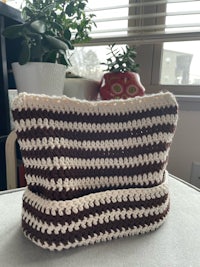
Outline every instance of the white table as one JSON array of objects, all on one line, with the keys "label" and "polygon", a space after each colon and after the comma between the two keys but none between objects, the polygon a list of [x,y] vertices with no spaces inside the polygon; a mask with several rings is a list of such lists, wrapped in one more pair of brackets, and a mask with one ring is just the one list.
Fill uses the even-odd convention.
[{"label": "white table", "polygon": [[49,266],[60,267],[64,266],[71,267],[101,267],[105,266],[112,267],[124,266],[131,267],[199,267],[200,265],[200,194],[198,190],[182,182],[171,175],[169,183],[171,196],[171,211],[165,223],[156,231],[149,234],[121,239],[99,244],[67,250],[60,252],[51,252],[40,248],[24,237],[20,227],[21,219],[21,207],[23,190],[8,191],[0,193],[0,267],[19,266],[38,266],[36,267]]}]

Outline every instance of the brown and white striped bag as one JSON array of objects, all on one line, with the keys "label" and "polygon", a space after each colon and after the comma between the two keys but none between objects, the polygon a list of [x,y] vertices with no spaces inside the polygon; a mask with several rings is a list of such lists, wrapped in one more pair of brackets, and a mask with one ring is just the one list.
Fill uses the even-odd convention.
[{"label": "brown and white striped bag", "polygon": [[87,101],[74,99],[63,96],[59,97],[21,93],[15,99],[12,107],[16,133],[20,147],[25,168],[27,187],[23,196],[22,227],[25,236],[41,247],[53,250],[60,250],[78,246],[91,244],[126,236],[142,234],[156,229],[164,222],[169,210],[168,174],[166,170],[170,146],[173,138],[177,122],[177,103],[175,97],[170,93],[162,93],[123,100],[97,101]]}]

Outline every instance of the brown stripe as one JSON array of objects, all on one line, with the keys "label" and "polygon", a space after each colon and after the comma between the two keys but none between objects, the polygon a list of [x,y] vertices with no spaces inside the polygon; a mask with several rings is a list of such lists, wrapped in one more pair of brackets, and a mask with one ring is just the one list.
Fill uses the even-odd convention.
[{"label": "brown stripe", "polygon": [[167,208],[162,214],[156,215],[149,215],[148,217],[142,216],[144,217],[134,219],[134,218],[116,221],[111,221],[108,223],[93,225],[92,227],[88,227],[85,229],[75,230],[72,232],[68,232],[64,234],[60,233],[58,235],[54,234],[48,235],[50,234],[39,232],[28,225],[23,219],[22,222],[22,226],[23,230],[30,234],[30,237],[36,240],[40,240],[42,243],[45,241],[50,245],[55,242],[56,246],[60,245],[60,242],[67,246],[68,242],[74,243],[77,240],[81,242],[82,238],[89,239],[87,238],[92,238],[96,235],[105,234],[106,232],[111,233],[113,229],[114,232],[118,230],[122,231],[123,229],[127,230],[131,228],[132,229],[135,227],[145,227],[160,221],[164,219],[165,218],[168,212],[169,208],[168,206]]},{"label": "brown stripe", "polygon": [[165,124],[161,125],[155,125],[152,127],[144,127],[141,129],[125,130],[117,132],[118,131],[112,132],[91,132],[93,133],[83,131],[83,132],[79,131],[79,129],[75,130],[67,129],[56,129],[43,127],[42,129],[38,124],[37,128],[33,128],[29,129],[28,128],[24,131],[17,132],[18,138],[19,139],[34,139],[39,138],[41,139],[47,137],[45,138],[54,137],[65,138],[80,141],[85,141],[94,140],[92,141],[100,140],[98,141],[105,140],[111,140],[118,139],[118,140],[131,138],[152,135],[155,133],[173,133],[175,130],[175,126],[170,124]]},{"label": "brown stripe", "polygon": [[123,177],[125,176],[132,177],[135,175],[142,175],[145,173],[150,173],[158,172],[162,170],[166,167],[166,161],[164,162],[155,162],[152,164],[141,164],[137,166],[132,167],[116,168],[103,168],[96,170],[98,169],[80,169],[78,168],[64,169],[60,166],[59,170],[55,168],[51,169],[43,169],[31,167],[25,168],[26,175],[30,174],[32,176],[37,176],[50,180],[53,178],[55,182],[60,178],[65,179],[65,178],[72,179],[78,178],[93,177],[97,176],[100,177],[112,177],[117,176],[117,177],[121,176]]},{"label": "brown stripe", "polygon": [[121,210],[125,209],[128,210],[129,208],[134,209],[139,208],[139,209],[143,207],[143,208],[147,209],[148,208],[152,208],[160,206],[167,201],[168,195],[169,194],[165,194],[165,195],[158,198],[147,200],[149,199],[137,201],[126,201],[113,203],[113,202],[102,204],[100,206],[96,206],[88,208],[78,212],[78,215],[71,210],[71,215],[66,214],[62,216],[57,211],[55,216],[46,214],[45,213],[38,210],[25,201],[23,201],[23,207],[26,211],[31,213],[36,218],[44,223],[45,222],[50,225],[51,225],[51,223],[56,226],[59,222],[61,225],[65,225],[65,223],[69,223],[69,225],[72,221],[77,222],[84,219],[84,217],[88,218],[91,215],[99,214],[99,215],[106,211]]},{"label": "brown stripe", "polygon": [[112,123],[117,122],[117,123],[126,121],[131,120],[136,120],[149,117],[150,118],[156,116],[160,116],[168,114],[177,114],[177,106],[167,106],[165,107],[158,108],[153,108],[136,112],[132,111],[126,111],[129,113],[121,114],[110,114],[104,115],[94,114],[96,115],[90,114],[84,114],[76,113],[76,111],[67,113],[69,112],[66,111],[62,112],[55,112],[51,110],[48,111],[43,109],[39,109],[37,110],[33,109],[31,110],[30,108],[19,110],[14,110],[13,113],[14,120],[20,121],[22,118],[31,119],[46,118],[59,121],[78,122],[85,123],[83,122],[90,123],[98,123],[107,122],[109,123],[114,122]]},{"label": "brown stripe", "polygon": [[56,157],[67,157],[83,159],[87,158],[110,158],[131,157],[135,157],[141,155],[158,152],[163,152],[167,150],[171,144],[167,143],[161,142],[157,144],[152,144],[140,146],[132,148],[118,149],[112,149],[104,151],[99,149],[97,146],[96,150],[94,149],[91,150],[87,149],[83,149],[73,148],[75,149],[70,148],[70,149],[62,147],[49,148],[25,150],[21,149],[22,154],[24,158],[34,159],[35,158],[44,158],[44,159]]},{"label": "brown stripe", "polygon": [[151,183],[150,181],[148,185],[143,184],[143,185],[138,184],[126,185],[122,185],[116,186],[118,185],[109,186],[103,185],[102,184],[100,188],[90,188],[84,189],[70,190],[66,191],[63,187],[62,191],[48,189],[41,185],[28,185],[29,190],[38,195],[47,199],[59,201],[60,200],[71,200],[71,199],[80,197],[93,193],[101,192],[109,190],[125,189],[134,188],[151,188],[160,184],[164,181],[163,180],[162,178],[159,183],[157,182]]}]

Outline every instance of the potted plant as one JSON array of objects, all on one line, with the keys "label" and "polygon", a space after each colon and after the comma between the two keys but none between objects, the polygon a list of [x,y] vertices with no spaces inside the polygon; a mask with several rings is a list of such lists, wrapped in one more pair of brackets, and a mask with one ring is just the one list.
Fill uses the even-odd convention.
[{"label": "potted plant", "polygon": [[100,95],[103,100],[107,100],[112,99],[121,98],[125,99],[131,97],[140,96],[144,96],[145,89],[141,83],[140,80],[139,74],[137,73],[139,66],[135,61],[136,53],[135,48],[131,48],[127,46],[121,49],[116,48],[115,44],[109,46],[110,50],[108,54],[107,62],[102,64],[107,66],[107,73],[103,75],[100,88]]},{"label": "potted plant", "polygon": [[22,13],[23,23],[18,25],[9,26],[4,30],[3,35],[8,38],[12,39],[19,38],[21,42],[21,50],[19,56],[19,62],[12,65],[17,87],[19,91],[26,91],[30,88],[29,92],[61,95],[63,91],[66,69],[66,67],[70,65],[69,55],[69,51],[73,49],[73,45],[77,42],[88,40],[88,34],[91,29],[93,23],[92,19],[93,15],[86,15],[85,8],[88,0],[66,1],[62,0],[58,1],[42,0],[24,0],[23,4]]}]

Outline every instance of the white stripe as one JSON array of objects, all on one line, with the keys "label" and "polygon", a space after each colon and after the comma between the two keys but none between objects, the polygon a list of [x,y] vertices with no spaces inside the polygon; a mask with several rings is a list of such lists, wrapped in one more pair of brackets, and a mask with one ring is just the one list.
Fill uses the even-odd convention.
[{"label": "white stripe", "polygon": [[22,219],[29,225],[34,229],[43,233],[47,232],[49,234],[64,234],[67,232],[73,232],[73,231],[92,227],[92,226],[100,224],[105,224],[114,221],[124,220],[133,218],[134,219],[140,218],[144,216],[146,217],[156,215],[162,214],[166,210],[169,203],[169,196],[162,205],[156,207],[150,208],[145,208],[143,207],[134,209],[130,208],[127,211],[124,207],[121,211],[120,209],[110,211],[110,210],[105,211],[100,214],[90,215],[87,218],[85,215],[83,220],[79,220],[76,222],[72,221],[71,223],[67,223],[67,222],[63,225],[59,224],[55,225],[52,223],[50,218],[48,222],[43,222],[39,219],[38,219],[33,216],[28,212],[23,209],[22,212]]},{"label": "white stripe", "polygon": [[146,95],[142,97],[138,97],[126,99],[126,100],[122,99],[106,101],[92,101],[80,100],[73,98],[69,98],[63,95],[59,97],[21,93],[15,98],[12,104],[12,110],[18,109],[19,111],[23,109],[27,110],[28,109],[40,109],[48,111],[57,112],[62,112],[66,113],[71,112],[84,115],[85,114],[96,114],[107,115],[112,114],[119,115],[128,113],[133,112],[139,112],[149,110],[155,108],[159,108],[169,106],[176,106],[177,103],[175,98],[170,92],[156,94]]},{"label": "white stripe", "polygon": [[33,193],[27,188],[26,189],[23,196],[23,201],[29,204],[36,209],[46,214],[56,215],[56,214],[59,209],[60,214],[66,214],[70,215],[72,211],[73,212],[78,213],[79,210],[88,209],[94,206],[94,202],[98,206],[105,203],[109,203],[111,201],[115,202],[130,201],[134,201],[134,200],[138,201],[142,199],[144,201],[147,199],[153,199],[164,196],[164,195],[168,194],[168,173],[169,172],[165,171],[165,181],[161,184],[157,186],[150,188],[134,188],[114,190],[108,190],[108,191],[91,194],[81,197],[63,201],[47,200]]},{"label": "white stripe", "polygon": [[126,122],[112,123],[91,123],[81,122],[77,123],[76,121],[72,123],[73,122],[67,122],[67,113],[66,116],[66,121],[58,121],[50,119],[44,118],[45,119],[40,118],[36,120],[36,118],[17,121],[15,121],[15,129],[19,132],[39,128],[44,129],[42,128],[48,129],[69,130],[81,132],[99,133],[104,132],[121,132],[129,130],[134,130],[139,129],[161,125],[171,124],[172,126],[177,120],[177,115],[173,115],[165,114],[167,115],[156,116],[149,118],[150,117],[130,121]]},{"label": "white stripe", "polygon": [[114,149],[123,150],[129,148],[133,148],[145,145],[150,145],[158,144],[161,142],[171,143],[174,133],[163,133],[159,132],[152,135],[142,135],[136,138],[135,137],[126,139],[105,140],[99,141],[101,140],[93,141],[78,141],[74,138],[73,140],[65,138],[55,138],[51,137],[47,138],[46,137],[39,139],[40,138],[32,139],[19,139],[18,141],[22,150],[26,150],[39,149],[39,150],[44,149],[52,148],[52,149],[61,147],[67,149],[76,149],[91,150],[89,151],[95,150],[99,150],[108,151]]},{"label": "white stripe", "polygon": [[28,174],[26,175],[27,185],[34,185],[41,186],[47,189],[47,190],[51,190],[55,191],[57,190],[61,192],[63,190],[65,191],[74,190],[93,189],[112,186],[128,186],[138,185],[142,186],[162,182],[163,178],[163,170],[159,171],[161,172],[147,173],[141,175],[127,176],[101,177],[95,176],[97,177],[89,177],[73,179],[64,178],[57,178],[56,180],[52,177],[50,181],[44,177],[40,176],[36,176]]},{"label": "white stripe", "polygon": [[97,169],[112,168],[135,167],[141,165],[153,163],[157,162],[158,163],[162,162],[166,162],[169,152],[169,148],[162,152],[158,152],[146,154],[142,154],[138,156],[132,157],[109,158],[86,158],[86,159],[67,157],[54,157],[52,158],[48,157],[47,159],[41,158],[23,158],[23,162],[25,167],[31,167],[42,169],[50,169],[50,170],[54,168],[59,169],[61,168],[66,169],[76,169],[74,168],[83,169],[93,169],[97,171],[99,170]]}]

